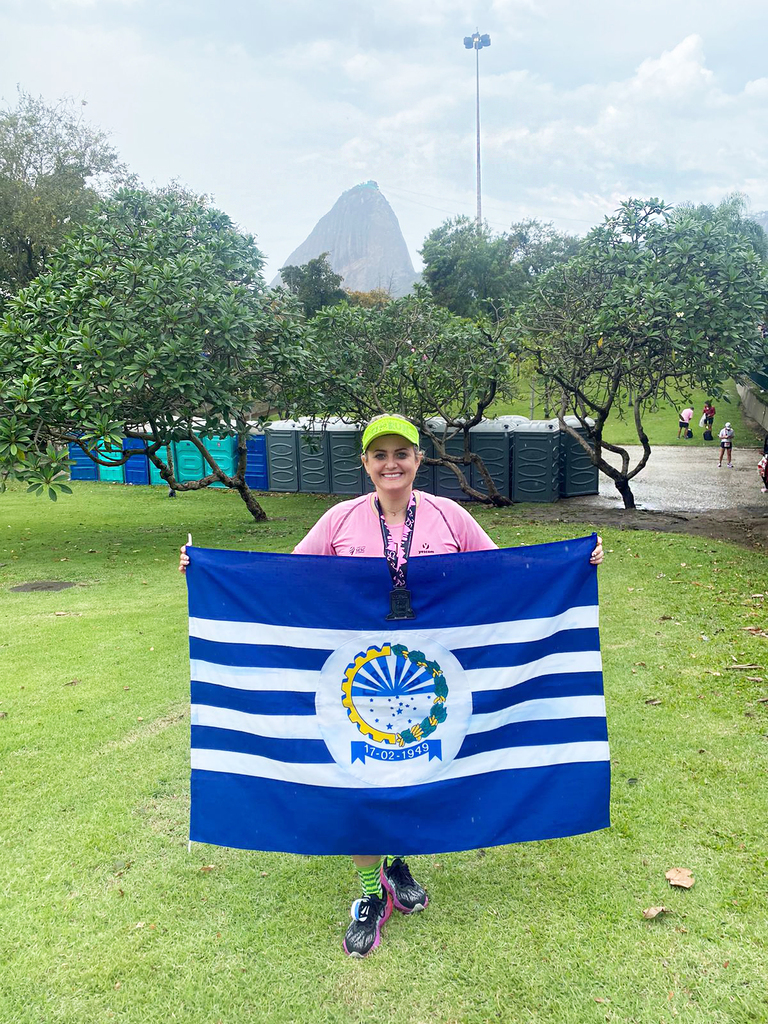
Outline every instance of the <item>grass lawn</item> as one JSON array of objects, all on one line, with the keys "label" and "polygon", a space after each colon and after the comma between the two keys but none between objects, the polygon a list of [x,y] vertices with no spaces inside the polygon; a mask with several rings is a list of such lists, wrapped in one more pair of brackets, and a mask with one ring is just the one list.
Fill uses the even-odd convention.
[{"label": "grass lawn", "polygon": [[[702,437],[703,431],[698,425],[705,399],[710,396],[701,390],[682,394],[679,401],[672,404],[661,402],[656,412],[648,411],[643,418],[643,425],[652,447],[657,445],[704,446],[716,446],[717,442],[705,442]],[[736,390],[735,383],[730,381],[727,390],[728,402],[721,400],[715,401],[716,413],[714,428],[714,438],[727,421],[731,423],[735,431],[735,441],[738,446],[762,445],[764,432],[757,431],[746,422]],[[613,412],[608,420],[605,431],[605,438],[608,442],[618,444],[639,444],[631,409],[627,407],[623,421]],[[493,415],[511,414],[531,416],[529,385],[522,385],[521,398],[511,403],[498,403],[493,406]],[[692,439],[677,438],[679,412],[689,404],[694,409],[695,415],[691,425],[694,435]],[[534,418],[544,418],[544,407],[537,401]]]},{"label": "grass lawn", "polygon": [[[270,523],[254,525],[235,495],[212,491],[166,499],[164,490],[80,483],[55,505],[13,489],[0,498],[0,648],[0,781],[3,797],[0,831],[0,1021],[16,1024],[319,1022],[401,1024],[634,1022],[724,1024],[768,1021],[768,924],[766,764],[768,740],[768,639],[746,629],[766,626],[766,556],[724,543],[644,532],[603,531],[608,560],[600,569],[603,650],[613,766],[612,829],[571,839],[414,859],[416,871],[431,893],[429,910],[413,919],[391,918],[380,950],[364,962],[348,961],[340,946],[357,883],[347,859],[253,853],[197,845],[188,853],[188,679],[185,586],[176,569],[176,550],[190,530],[197,545],[287,551],[329,504],[315,496],[265,496]],[[472,511],[501,545],[536,543],[589,532],[571,525],[538,526],[520,507]],[[78,584],[61,592],[10,593],[13,584],[54,578]],[[669,888],[664,872],[673,867],[691,868],[697,882],[689,891]],[[672,913],[644,921],[641,911],[662,904]],[[737,663],[760,668],[729,671]]]}]

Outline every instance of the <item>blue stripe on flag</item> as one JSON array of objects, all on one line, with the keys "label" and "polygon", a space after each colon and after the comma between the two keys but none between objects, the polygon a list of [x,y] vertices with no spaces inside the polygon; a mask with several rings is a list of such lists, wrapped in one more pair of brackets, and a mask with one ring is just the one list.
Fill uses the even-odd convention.
[{"label": "blue stripe on flag", "polygon": [[221,707],[253,714],[278,716],[287,715],[300,715],[313,716],[315,712],[315,694],[310,692],[280,691],[264,691],[244,690],[192,680],[191,687],[191,703]]},{"label": "blue stripe on flag", "polygon": [[230,751],[255,755],[286,763],[317,764],[334,763],[325,743],[321,740],[302,740],[268,737],[233,730],[191,725],[192,749],[204,749]]},{"label": "blue stripe on flag", "polygon": [[607,726],[604,718],[567,718],[516,722],[490,731],[472,734],[466,736],[456,758],[467,757],[484,751],[505,749],[516,746],[528,746],[591,741],[607,741]]},{"label": "blue stripe on flag", "polygon": [[587,673],[537,676],[515,686],[492,690],[481,691],[473,693],[473,713],[478,714],[486,714],[501,710],[529,700],[556,697],[603,695],[602,673]]},{"label": "blue stripe on flag", "polygon": [[458,649],[453,651],[464,669],[492,668],[521,665],[541,658],[547,655],[559,653],[571,653],[596,650],[599,645],[597,629],[564,630],[541,640],[510,644],[501,644],[489,646]]},{"label": "blue stripe on flag", "polygon": [[[191,840],[239,848],[316,854],[321,845],[323,854],[377,854],[394,848],[404,854],[436,853],[569,836],[608,827],[609,762],[594,762],[500,772],[430,784],[427,792],[423,786],[384,789],[354,790],[285,784],[276,780],[197,770],[192,771],[192,803],[190,836]],[[514,812],[510,805],[514,793]]]},{"label": "blue stripe on flag", "polygon": [[243,666],[259,668],[293,668],[308,671],[320,671],[331,651],[267,645],[221,643],[190,637],[190,658],[230,666]]}]

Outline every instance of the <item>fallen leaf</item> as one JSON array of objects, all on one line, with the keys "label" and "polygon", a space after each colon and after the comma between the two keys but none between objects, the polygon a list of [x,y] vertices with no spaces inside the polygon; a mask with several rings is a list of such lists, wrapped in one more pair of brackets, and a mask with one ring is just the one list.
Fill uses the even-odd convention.
[{"label": "fallen leaf", "polygon": [[610,1003],[610,999],[599,997],[594,997],[594,1001],[597,1003],[602,1004]]},{"label": "fallen leaf", "polygon": [[725,666],[725,671],[747,671],[758,670],[762,668],[762,666],[755,664],[737,664],[730,666]]},{"label": "fallen leaf", "polygon": [[137,716],[137,721],[141,722],[145,719],[143,717],[139,716],[138,718]]},{"label": "fallen leaf", "polygon": [[119,981],[117,981],[114,986],[115,989],[118,990],[121,988],[121,982]]},{"label": "fallen leaf", "polygon": [[645,704],[648,705],[654,706],[659,705],[663,702],[662,701],[661,699],[649,699],[645,701]]},{"label": "fallen leaf", "polygon": [[140,921],[136,923],[135,928],[136,929],[143,929],[145,925],[144,921]]},{"label": "fallen leaf", "polygon": [[643,661],[634,662],[636,666],[641,666],[645,667],[646,665],[647,664]]},{"label": "fallen leaf", "polygon": [[204,873],[208,873],[214,870],[215,869],[215,865],[203,865],[205,866],[201,866],[200,871]]},{"label": "fallen leaf", "polygon": [[671,885],[676,887],[680,887],[688,889],[694,885],[695,881],[690,870],[685,868],[672,868],[666,872],[665,876]]},{"label": "fallen leaf", "polygon": [[759,703],[768,703],[768,697],[764,697],[762,698],[758,698],[757,701]]},{"label": "fallen leaf", "polygon": [[764,681],[763,677],[759,676],[746,676],[748,677],[744,677],[749,681],[759,682],[763,682]]},{"label": "fallen leaf", "polygon": [[666,913],[673,913],[670,909],[662,905],[648,908],[642,911],[642,916],[646,919],[655,919],[659,914]]}]

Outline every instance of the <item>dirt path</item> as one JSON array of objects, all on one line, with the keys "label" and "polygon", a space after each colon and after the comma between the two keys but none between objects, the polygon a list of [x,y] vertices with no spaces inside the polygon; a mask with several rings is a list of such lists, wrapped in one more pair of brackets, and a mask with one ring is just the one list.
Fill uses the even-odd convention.
[{"label": "dirt path", "polygon": [[[734,449],[733,469],[718,468],[719,448],[658,447],[653,449],[648,465],[631,484],[638,509],[626,510],[612,482],[601,473],[599,495],[562,499],[554,505],[527,505],[531,518],[539,520],[569,522],[583,521],[625,529],[642,529],[689,534],[733,541],[752,548],[768,548],[768,494],[762,494],[756,467],[762,453],[757,449]],[[629,447],[632,466],[642,453],[640,447]]]}]

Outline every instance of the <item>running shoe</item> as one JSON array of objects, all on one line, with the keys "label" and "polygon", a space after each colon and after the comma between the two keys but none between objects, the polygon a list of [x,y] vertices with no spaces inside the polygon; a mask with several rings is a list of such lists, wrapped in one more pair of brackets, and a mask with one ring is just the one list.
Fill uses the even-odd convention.
[{"label": "running shoe", "polygon": [[392,903],[386,891],[383,896],[368,895],[352,903],[351,912],[352,922],[348,928],[343,943],[344,951],[353,958],[362,958],[379,946],[381,927],[391,914]]},{"label": "running shoe", "polygon": [[408,914],[425,909],[428,903],[428,897],[426,892],[420,884],[414,880],[406,863],[402,858],[396,857],[391,861],[391,865],[386,857],[382,865],[381,874],[382,884],[387,892],[391,895],[395,908],[402,913]]}]

